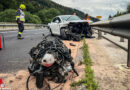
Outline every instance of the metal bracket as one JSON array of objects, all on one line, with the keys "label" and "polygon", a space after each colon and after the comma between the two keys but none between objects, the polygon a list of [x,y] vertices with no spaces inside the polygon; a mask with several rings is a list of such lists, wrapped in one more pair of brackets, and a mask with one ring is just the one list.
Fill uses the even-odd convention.
[{"label": "metal bracket", "polygon": [[124,38],[122,37],[120,37],[120,42],[124,42]]},{"label": "metal bracket", "polygon": [[98,39],[102,39],[102,32],[98,30]]}]

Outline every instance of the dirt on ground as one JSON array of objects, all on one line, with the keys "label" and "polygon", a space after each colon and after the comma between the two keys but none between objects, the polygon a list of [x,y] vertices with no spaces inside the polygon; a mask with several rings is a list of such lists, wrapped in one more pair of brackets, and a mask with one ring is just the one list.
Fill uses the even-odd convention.
[{"label": "dirt on ground", "polygon": [[[79,61],[81,58],[82,54],[80,54],[78,53],[80,48],[82,47],[82,42],[67,41],[63,41],[68,48],[71,49],[73,59],[76,64],[75,65],[76,70],[78,71],[79,75],[78,77],[72,72],[71,71],[66,79],[67,79],[67,82],[62,84],[57,84],[51,81],[46,80],[48,79],[44,80],[47,82],[44,82],[44,87],[41,89],[37,89],[35,83],[36,80],[35,77],[31,76],[30,80],[29,81],[29,90],[48,90],[48,84],[50,85],[51,89],[52,90],[52,89],[55,90],[69,90],[71,89],[70,85],[73,81],[77,81],[84,77],[84,72],[85,74],[84,70],[85,66],[83,65],[78,66],[80,65],[78,65]],[[26,81],[29,75],[29,74],[28,70],[21,70],[17,72],[15,72],[2,74],[1,72],[0,77],[1,79],[2,77],[5,87],[5,89],[18,90],[26,90]],[[74,44],[76,46],[71,46],[70,43]],[[58,85],[58,88],[54,89],[53,88],[57,87]],[[79,58],[79,60],[76,59]]]},{"label": "dirt on ground", "polygon": [[[119,62],[122,62],[121,58],[123,57],[125,58],[126,54],[125,56],[125,52],[118,47],[107,41],[102,39],[103,40],[97,40],[96,38],[94,39],[87,39],[86,41],[89,47],[89,51],[91,58],[93,62],[92,70],[93,68],[95,75],[97,83],[98,81],[99,90],[130,90],[130,71],[126,70],[121,70],[117,67],[115,67],[115,64],[120,64],[118,63],[123,64]],[[109,43],[112,46],[108,46]],[[117,48],[110,47],[113,46]],[[110,54],[113,54],[113,57],[111,57],[112,55]],[[117,61],[114,59],[118,59]],[[125,61],[125,59],[124,59],[123,61]]]}]

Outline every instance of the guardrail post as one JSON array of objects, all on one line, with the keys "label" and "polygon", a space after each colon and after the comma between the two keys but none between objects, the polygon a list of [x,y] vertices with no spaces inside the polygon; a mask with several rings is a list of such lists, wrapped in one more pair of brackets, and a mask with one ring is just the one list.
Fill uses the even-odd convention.
[{"label": "guardrail post", "polygon": [[124,42],[124,38],[122,37],[120,37],[120,42]]},{"label": "guardrail post", "polygon": [[128,54],[127,63],[127,67],[130,67],[130,39],[128,39]]},{"label": "guardrail post", "polygon": [[104,36],[105,35],[108,33],[104,32]]},{"label": "guardrail post", "polygon": [[3,48],[5,48],[5,41],[4,34],[2,34],[3,40]]},{"label": "guardrail post", "polygon": [[102,32],[100,31],[98,31],[98,39],[101,39],[102,37]]}]

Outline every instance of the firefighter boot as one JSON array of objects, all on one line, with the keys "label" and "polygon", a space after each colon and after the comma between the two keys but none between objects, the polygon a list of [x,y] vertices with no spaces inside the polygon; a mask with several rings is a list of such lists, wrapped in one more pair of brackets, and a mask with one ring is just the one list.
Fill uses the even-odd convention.
[{"label": "firefighter boot", "polygon": [[20,35],[22,34],[18,34],[17,37],[17,39],[25,39]]}]

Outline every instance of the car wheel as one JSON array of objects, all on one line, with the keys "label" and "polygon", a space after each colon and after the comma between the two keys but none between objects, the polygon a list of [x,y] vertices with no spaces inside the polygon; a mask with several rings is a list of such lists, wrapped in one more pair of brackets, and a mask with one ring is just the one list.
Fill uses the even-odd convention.
[{"label": "car wheel", "polygon": [[89,27],[89,30],[91,35],[91,37],[93,33],[91,27]]},{"label": "car wheel", "polygon": [[61,28],[60,33],[60,34],[63,39],[67,39],[67,36],[65,32],[66,29],[65,28]]}]

